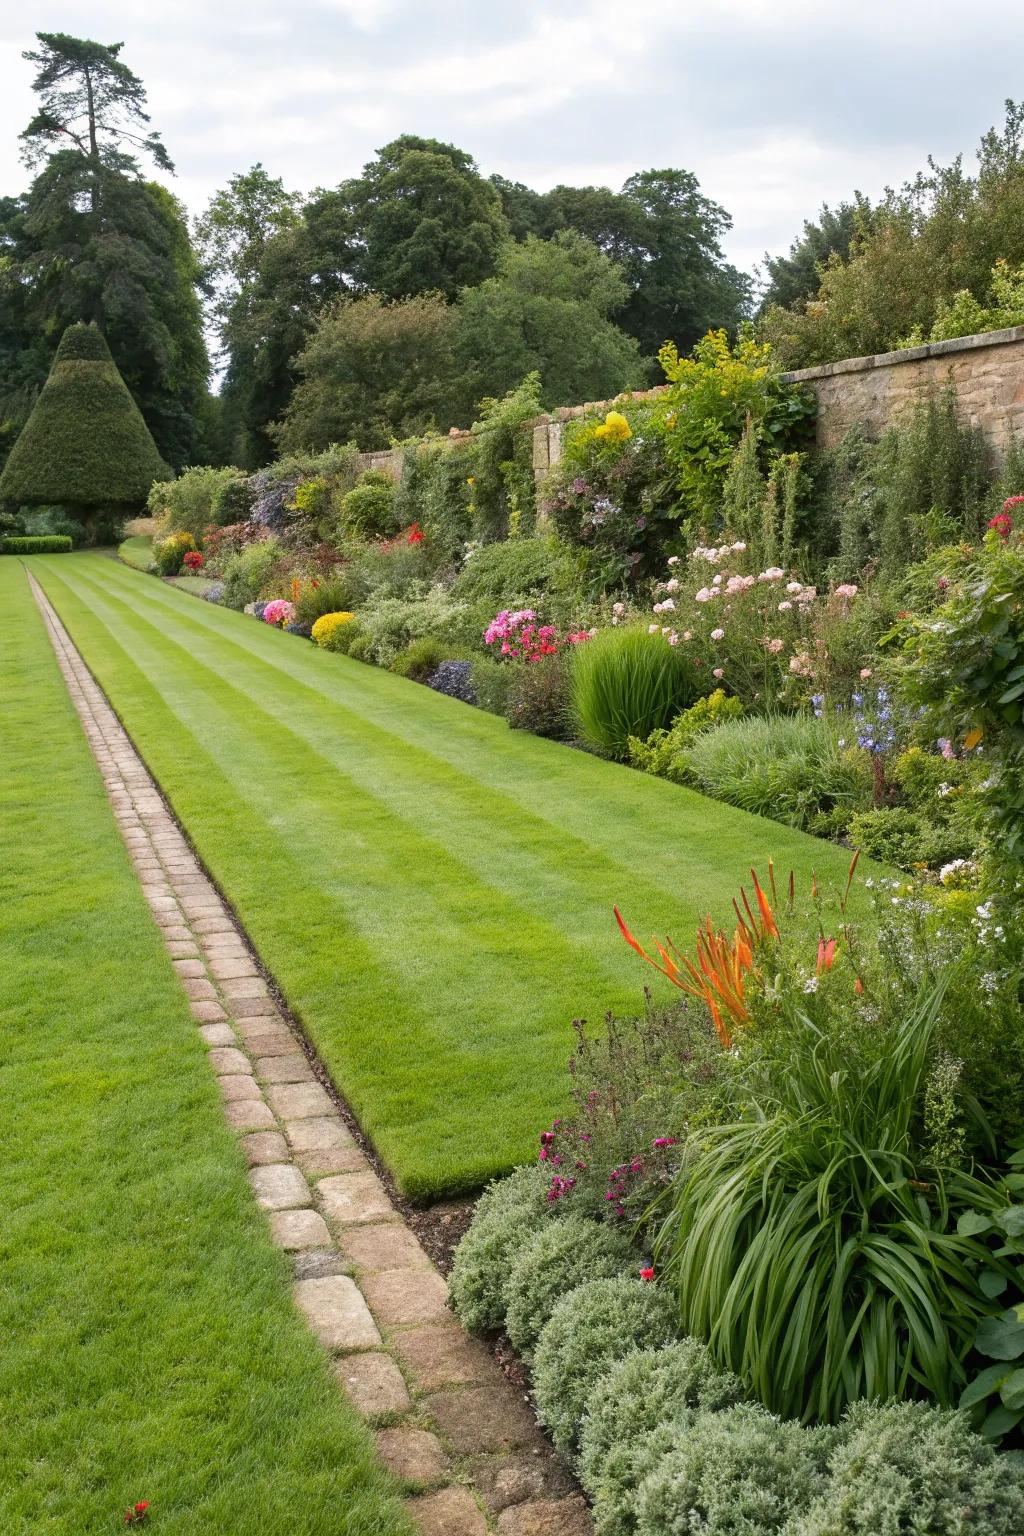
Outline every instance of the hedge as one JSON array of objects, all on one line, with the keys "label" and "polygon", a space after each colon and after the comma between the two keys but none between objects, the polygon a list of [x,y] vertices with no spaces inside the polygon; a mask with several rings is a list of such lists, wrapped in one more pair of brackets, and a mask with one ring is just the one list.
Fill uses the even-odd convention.
[{"label": "hedge", "polygon": [[172,473],[162,459],[145,422],[113,360],[103,336],[94,325],[70,325],[59,344],[49,376],[20,435],[15,442],[0,477],[0,499],[25,506],[58,505],[87,510],[144,505],[153,480],[167,480]]},{"label": "hedge", "polygon": [[72,539],[68,536],[54,535],[42,535],[38,536],[11,536],[0,539],[0,554],[17,555],[70,552],[73,547]]}]

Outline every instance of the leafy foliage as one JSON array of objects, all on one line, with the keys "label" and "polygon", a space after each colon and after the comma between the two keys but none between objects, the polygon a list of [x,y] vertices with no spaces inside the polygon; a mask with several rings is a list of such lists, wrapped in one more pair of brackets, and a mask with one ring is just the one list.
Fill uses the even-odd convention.
[{"label": "leafy foliage", "polygon": [[[983,1437],[993,1442],[1011,1436],[1009,1443],[1020,1442],[1019,1428],[1024,1418],[1024,1270],[1018,1261],[1024,1258],[1024,1204],[1016,1202],[996,1211],[966,1211],[957,1225],[961,1233],[993,1242],[992,1261],[1015,1261],[1012,1285],[1001,1264],[993,1262],[984,1268],[978,1278],[979,1292],[994,1305],[1007,1303],[998,1316],[982,1318],[974,1343],[978,1354],[997,1363],[982,1369],[967,1385],[960,1399],[960,1408],[972,1411],[972,1416]],[[1019,1150],[1008,1159],[1015,1169],[1008,1179],[1007,1197],[1021,1192],[1022,1180],[1019,1170],[1024,1161],[1024,1154]]]},{"label": "leafy foliage", "polygon": [[534,1356],[533,1385],[538,1417],[549,1430],[556,1446],[565,1453],[572,1453],[578,1444],[583,1417],[596,1383],[617,1362],[638,1348],[658,1347],[672,1342],[675,1334],[674,1310],[669,1296],[658,1287],[636,1279],[621,1277],[590,1281],[569,1292],[557,1304],[539,1337]]},{"label": "leafy foliage", "polygon": [[101,333],[93,326],[77,325],[65,331],[47,382],[0,476],[0,496],[24,505],[62,504],[85,521],[103,506],[142,507],[154,480],[166,477],[167,468],[111,357]]}]

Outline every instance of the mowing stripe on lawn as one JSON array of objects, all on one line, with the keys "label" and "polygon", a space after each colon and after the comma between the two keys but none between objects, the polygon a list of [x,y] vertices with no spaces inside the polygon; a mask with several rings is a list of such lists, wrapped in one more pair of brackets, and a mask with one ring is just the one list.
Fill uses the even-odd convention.
[{"label": "mowing stripe on lawn", "polygon": [[73,1536],[114,1530],[126,1506],[148,1498],[161,1531],[183,1536],[222,1530],[247,1536],[307,1533],[370,1536],[409,1529],[391,1485],[376,1465],[369,1437],[338,1392],[326,1358],[292,1308],[287,1261],[271,1244],[181,989],[142,895],[20,564],[0,564],[4,625],[0,634],[0,833],[7,856],[0,867],[0,931],[5,968],[0,1014],[0,1093],[3,1103],[0,1329],[0,1380],[5,1426],[0,1462],[0,1530]]},{"label": "mowing stripe on lawn", "polygon": [[706,910],[727,921],[737,884],[771,855],[806,881],[813,867],[837,885],[845,875],[847,854],[824,843],[616,765],[507,729],[504,723],[403,679],[324,653],[243,617],[201,604],[100,557],[78,556],[33,565],[78,645],[368,1132],[406,1191],[426,1196],[464,1189],[530,1155],[538,1129],[561,1111],[572,1016],[636,1010],[647,974],[614,932],[610,908],[617,900],[639,931],[669,931],[684,945]]}]

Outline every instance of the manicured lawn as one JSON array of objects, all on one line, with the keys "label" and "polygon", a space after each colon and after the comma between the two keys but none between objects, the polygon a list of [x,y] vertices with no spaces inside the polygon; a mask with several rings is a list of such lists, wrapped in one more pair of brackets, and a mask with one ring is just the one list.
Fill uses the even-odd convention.
[{"label": "manicured lawn", "polygon": [[148,535],[135,535],[125,539],[118,548],[118,554],[120,559],[137,568],[146,572],[152,560],[152,538]]},{"label": "manicured lawn", "polygon": [[839,886],[849,863],[846,852],[661,781],[507,728],[503,721],[235,614],[193,601],[102,557],[75,556],[33,562],[48,593],[363,1123],[405,1189],[421,1197],[465,1189],[533,1154],[538,1132],[562,1111],[573,1016],[599,1021],[607,1009],[636,1011],[644,983],[659,981],[620,941],[611,914],[617,901],[638,933],[669,932],[686,947],[706,910],[727,922],[736,886],[771,855],[808,885],[812,869]]},{"label": "manicured lawn", "polygon": [[273,1246],[247,1184],[240,1150],[223,1120],[218,1091],[180,988],[141,893],[18,560],[0,561],[0,848],[0,1211],[0,1404],[0,1530],[7,1536],[90,1536],[122,1529],[123,1510],[140,1498],[152,1501],[152,1529],[168,1536],[398,1535],[409,1529],[363,1428],[340,1395],[326,1359],[291,1306],[287,1262]]}]

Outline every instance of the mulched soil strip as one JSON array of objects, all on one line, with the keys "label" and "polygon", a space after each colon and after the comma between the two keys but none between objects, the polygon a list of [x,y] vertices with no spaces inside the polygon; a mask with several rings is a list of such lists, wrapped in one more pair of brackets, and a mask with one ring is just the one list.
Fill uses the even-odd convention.
[{"label": "mulched soil strip", "polygon": [[584,1536],[593,1529],[584,1499],[533,1420],[518,1363],[500,1343],[493,1351],[465,1334],[447,1307],[445,1283],[431,1259],[445,1270],[472,1207],[461,1201],[423,1211],[401,1198],[249,942],[236,916],[197,856],[119,720],[32,574],[31,586],[142,886],[185,990],[224,1098],[225,1116],[242,1141],[255,1197],[266,1212],[274,1241],[292,1257],[295,1302],[334,1361],[338,1382],[376,1431],[381,1460],[413,1491],[406,1505],[424,1536]]}]

